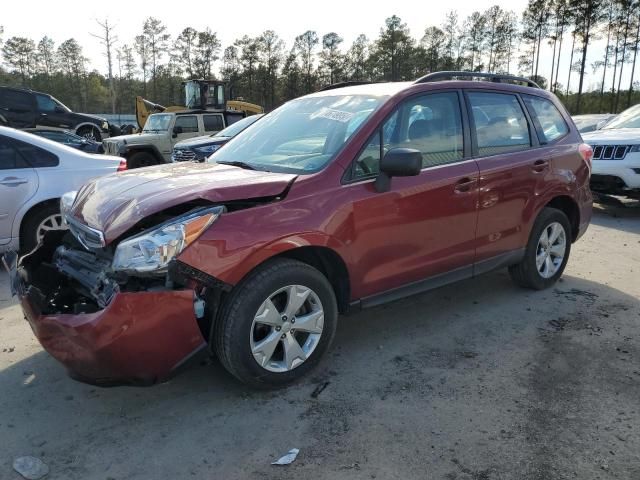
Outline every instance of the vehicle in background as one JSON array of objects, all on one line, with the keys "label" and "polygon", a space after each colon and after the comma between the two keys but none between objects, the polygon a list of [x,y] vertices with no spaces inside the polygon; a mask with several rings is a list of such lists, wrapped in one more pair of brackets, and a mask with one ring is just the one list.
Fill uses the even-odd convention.
[{"label": "vehicle in background", "polygon": [[598,130],[605,126],[606,124],[617,116],[616,114],[585,114],[583,115],[577,115],[571,116],[574,122],[580,133],[586,133]]},{"label": "vehicle in background", "polygon": [[126,165],[121,158],[89,154],[47,139],[8,127],[0,127],[0,254],[12,250],[31,251],[46,232],[65,228],[60,213],[60,199],[64,193],[76,190],[91,179],[125,169]]},{"label": "vehicle in background", "polygon": [[109,124],[106,119],[98,116],[74,112],[52,96],[48,94],[24,88],[0,86],[0,125],[21,129],[32,128],[43,129],[70,130],[78,135],[98,142],[111,135],[119,135],[119,129]]},{"label": "vehicle in background", "polygon": [[257,114],[245,118],[224,129],[217,133],[210,135],[198,137],[176,143],[174,146],[171,158],[173,162],[192,161],[203,162],[212,154],[234,137],[261,118],[265,114]]},{"label": "vehicle in background", "polygon": [[631,198],[640,198],[640,103],[624,111],[598,131],[583,134],[584,141],[592,146],[594,154],[592,164],[591,187],[594,193],[625,196]]},{"label": "vehicle in background", "polygon": [[89,153],[99,154],[104,152],[104,150],[101,143],[75,134],[71,132],[67,131],[40,129],[25,129],[24,131],[68,146]]},{"label": "vehicle in background", "polygon": [[[327,89],[288,102],[236,136],[205,163],[181,162],[98,179],[85,185],[63,211],[72,233],[46,235],[41,247],[17,263],[13,255],[8,261],[14,291],[18,294],[26,316],[43,347],[64,364],[75,378],[99,384],[122,382],[147,384],[164,380],[197,351],[208,345],[231,374],[254,387],[281,386],[306,375],[328,350],[336,331],[339,312],[378,305],[507,266],[515,284],[532,289],[551,288],[563,273],[573,243],[585,233],[593,211],[589,179],[592,149],[584,143],[560,100],[531,81],[513,76],[465,72],[440,72],[409,82],[370,84]],[[451,78],[488,80],[454,82]]]},{"label": "vehicle in background", "polygon": [[[149,116],[155,113],[161,113],[180,112],[197,110],[220,113],[226,117],[230,115],[235,117],[239,112],[243,117],[254,114],[260,114],[264,112],[261,106],[238,99],[233,99],[233,88],[228,86],[226,82],[215,80],[192,79],[182,83],[184,97],[184,105],[175,105],[166,107],[152,102],[140,96],[136,97],[135,111],[139,132],[143,129]],[[226,124],[230,124],[234,121],[227,118]]]},{"label": "vehicle in background", "polygon": [[229,122],[235,123],[243,118],[244,114],[240,112],[225,115],[221,112],[210,112],[198,110],[188,110],[178,112],[156,113],[149,116],[144,125],[143,130],[139,133],[114,137],[104,140],[103,147],[106,154],[121,156],[126,159],[128,168],[131,169],[172,162],[171,156],[174,145],[180,141],[195,137],[216,133],[227,127]]}]

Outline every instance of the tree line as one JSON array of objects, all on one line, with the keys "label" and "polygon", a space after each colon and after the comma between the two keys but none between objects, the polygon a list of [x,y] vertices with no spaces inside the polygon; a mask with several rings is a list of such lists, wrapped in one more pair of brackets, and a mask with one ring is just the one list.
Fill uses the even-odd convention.
[{"label": "tree line", "polygon": [[[122,43],[117,35],[117,28],[107,20],[96,22],[92,35],[99,40],[107,63],[107,73],[90,70],[82,47],[73,37],[57,45],[47,35],[37,42],[27,37],[16,36],[4,39],[0,28],[0,84],[21,85],[48,92],[77,111],[133,113],[135,95],[140,95],[164,106],[183,103],[181,81],[193,78],[220,78],[231,84],[235,96],[262,105],[269,110],[289,99],[311,92],[325,85],[345,81],[390,81],[411,80],[432,71],[459,70],[519,74],[532,79],[560,96],[572,113],[617,112],[640,101],[637,63],[640,38],[640,0],[529,0],[527,8],[520,15],[496,5],[461,19],[455,10],[447,13],[441,24],[426,27],[420,38],[413,38],[405,22],[395,15],[386,19],[376,39],[360,35],[347,47],[339,33],[331,32],[321,35],[311,30],[301,33],[289,47],[272,29],[254,37],[245,35],[223,48],[216,32],[186,27],[175,38],[169,34],[167,26],[153,16],[145,19],[139,34]],[[604,55],[593,55],[591,46],[596,39],[606,42]],[[599,87],[587,93],[585,80],[589,76]],[[552,52],[550,59],[540,55],[545,43]],[[547,61],[548,79],[541,75],[542,61]],[[630,80],[623,85],[624,72]],[[577,91],[569,89],[577,83]]]}]

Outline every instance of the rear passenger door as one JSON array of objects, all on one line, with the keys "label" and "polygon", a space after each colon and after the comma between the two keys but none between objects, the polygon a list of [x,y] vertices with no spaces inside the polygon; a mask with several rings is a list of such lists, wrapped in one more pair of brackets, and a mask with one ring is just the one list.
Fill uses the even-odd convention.
[{"label": "rear passenger door", "polygon": [[0,90],[0,115],[8,121],[8,125],[15,128],[24,128],[35,127],[36,123],[36,119],[35,106],[33,96],[29,93],[17,90],[10,89]]},{"label": "rear passenger door", "polygon": [[535,196],[541,187],[549,170],[549,161],[544,152],[536,148],[539,144],[532,124],[522,101],[518,95],[511,93],[477,90],[467,90],[466,97],[471,123],[472,142],[480,173],[479,185],[480,189],[475,273],[481,273],[494,267],[499,263],[508,262],[510,256],[517,256],[520,249],[526,244],[528,233],[524,227],[534,205]]},{"label": "rear passenger door", "polygon": [[9,243],[12,237],[13,224],[17,212],[36,192],[38,188],[38,177],[35,171],[19,151],[15,142],[10,138],[0,135],[0,245]]}]

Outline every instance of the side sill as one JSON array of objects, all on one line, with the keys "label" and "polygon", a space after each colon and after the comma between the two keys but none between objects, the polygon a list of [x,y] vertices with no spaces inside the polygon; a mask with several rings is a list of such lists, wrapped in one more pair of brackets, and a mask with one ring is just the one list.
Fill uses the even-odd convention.
[{"label": "side sill", "polygon": [[478,276],[491,271],[519,263],[524,257],[526,249],[522,248],[517,250],[511,251],[482,261],[475,264],[466,266],[441,274],[434,276],[380,293],[350,302],[346,315],[354,314],[363,309],[377,306],[438,288],[453,283]]}]

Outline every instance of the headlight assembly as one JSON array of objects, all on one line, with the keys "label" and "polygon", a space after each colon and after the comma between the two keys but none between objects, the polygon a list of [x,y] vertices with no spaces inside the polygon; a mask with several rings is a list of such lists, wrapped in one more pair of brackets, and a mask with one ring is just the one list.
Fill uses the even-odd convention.
[{"label": "headlight assembly", "polygon": [[140,273],[159,273],[166,270],[170,261],[180,254],[183,250],[197,239],[224,211],[224,206],[199,209],[179,218],[173,219],[143,233],[124,240],[117,246],[112,263],[112,270],[117,271]]},{"label": "headlight assembly", "polygon": [[212,144],[214,145],[209,145],[201,147],[195,148],[194,147],[194,151],[201,155],[207,156],[218,150],[221,146],[222,145],[216,144]]},{"label": "headlight assembly", "polygon": [[104,131],[108,131],[109,129],[109,125],[107,121],[103,121],[101,127],[102,130]]}]

